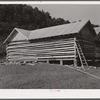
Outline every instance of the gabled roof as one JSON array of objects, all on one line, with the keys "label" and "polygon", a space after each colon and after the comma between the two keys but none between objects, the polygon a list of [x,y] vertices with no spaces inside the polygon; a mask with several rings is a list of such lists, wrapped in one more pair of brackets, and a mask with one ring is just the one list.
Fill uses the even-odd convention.
[{"label": "gabled roof", "polygon": [[30,32],[26,30],[17,28],[14,28],[10,34],[3,43],[6,43],[8,40],[9,42],[9,40],[14,33],[14,31],[16,31],[20,34],[22,34],[28,41],[29,35]]},{"label": "gabled roof", "polygon": [[[69,34],[79,33],[78,32],[90,21],[80,21],[78,22],[66,24],[55,26],[45,28],[33,30],[31,31],[26,30],[17,28],[15,28],[19,33],[23,34],[26,38],[26,39],[30,40],[34,39],[45,38],[49,37],[58,36]],[[7,37],[10,37],[13,33],[12,31],[11,34]],[[8,38],[4,41],[5,43],[8,39]]]},{"label": "gabled roof", "polygon": [[40,29],[35,30],[31,31],[30,30],[30,34],[29,39],[33,39],[44,38],[48,37],[57,36],[69,34],[78,33],[88,21],[82,21],[80,22],[72,23],[61,25],[51,27]]}]

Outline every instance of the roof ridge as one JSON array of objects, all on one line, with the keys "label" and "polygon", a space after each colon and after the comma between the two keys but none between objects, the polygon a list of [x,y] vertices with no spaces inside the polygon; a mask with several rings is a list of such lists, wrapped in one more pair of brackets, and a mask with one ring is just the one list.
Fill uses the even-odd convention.
[{"label": "roof ridge", "polygon": [[88,20],[81,20],[83,21],[79,21],[72,23],[74,22],[64,24],[52,26],[47,27],[38,29],[30,30],[29,31],[42,30],[42,29],[51,28],[62,26],[70,24],[75,24],[80,23],[85,21],[86,22],[90,21]]},{"label": "roof ridge", "polygon": [[[85,20],[81,21],[77,21],[79,22],[65,24],[54,26],[44,28],[32,30],[27,30],[19,28],[14,28],[13,30],[17,30],[19,32],[24,36],[25,36],[27,40],[35,39],[44,38],[50,37],[63,35],[72,34],[78,33],[84,26],[84,24],[85,26],[88,21],[89,23],[89,20]],[[14,31],[12,31],[10,35],[7,37],[6,42],[7,40],[11,35],[13,32]]]}]

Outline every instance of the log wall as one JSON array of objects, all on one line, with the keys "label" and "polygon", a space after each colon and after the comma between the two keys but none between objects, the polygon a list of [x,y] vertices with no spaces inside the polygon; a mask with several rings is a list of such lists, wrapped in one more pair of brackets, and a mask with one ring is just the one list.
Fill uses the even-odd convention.
[{"label": "log wall", "polygon": [[88,23],[86,26],[85,24],[85,26],[80,32],[77,36],[77,39],[79,42],[83,51],[86,58],[86,59],[90,59],[95,58],[95,37],[94,39],[95,35],[94,37],[94,31]]},{"label": "log wall", "polygon": [[6,50],[7,52],[7,60],[10,61],[22,61],[26,60],[33,61],[36,59],[41,60],[39,61],[48,59],[52,60],[55,59],[53,60],[64,59],[71,60],[75,59],[75,39],[73,38],[67,38],[69,39],[65,39],[53,40],[55,39],[48,41],[37,42],[23,41],[17,41],[13,42],[15,41],[9,43],[7,46]]}]

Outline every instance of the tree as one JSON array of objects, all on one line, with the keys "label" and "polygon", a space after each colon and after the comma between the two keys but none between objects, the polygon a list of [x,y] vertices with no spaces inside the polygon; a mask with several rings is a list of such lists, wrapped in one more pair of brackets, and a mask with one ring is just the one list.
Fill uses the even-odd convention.
[{"label": "tree", "polygon": [[[59,25],[67,23],[69,23],[68,19],[66,22],[63,18],[52,18],[49,12],[46,12],[42,10],[41,12],[37,7],[33,8],[32,7],[28,5],[24,5],[20,4],[21,5],[0,5],[0,44],[4,43],[3,42],[15,27],[16,27],[28,30],[33,30],[35,29],[48,27],[52,26]],[[5,46],[2,46],[0,49],[0,54],[5,53]]]}]

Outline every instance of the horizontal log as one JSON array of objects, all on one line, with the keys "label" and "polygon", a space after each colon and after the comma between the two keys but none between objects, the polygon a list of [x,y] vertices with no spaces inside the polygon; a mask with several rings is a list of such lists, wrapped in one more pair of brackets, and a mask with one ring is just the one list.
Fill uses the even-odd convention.
[{"label": "horizontal log", "polygon": [[7,45],[14,44],[25,43],[29,43],[31,41],[25,40],[20,40],[18,41],[12,41],[7,44]]},{"label": "horizontal log", "polygon": [[47,47],[58,47],[64,45],[62,46],[67,46],[74,45],[74,42],[70,42],[68,43],[60,43],[62,44],[58,43],[57,44],[55,43],[56,44],[51,44],[49,43],[48,45],[44,45],[36,46],[34,44],[30,45],[32,44],[28,44],[26,47],[26,45],[20,46],[21,45],[17,46],[8,46],[7,49],[11,49],[12,47],[12,49],[17,48],[34,48],[32,47],[36,48]]},{"label": "horizontal log", "polygon": [[[62,42],[65,43],[66,42],[70,42],[68,41],[72,42],[76,40],[73,38],[70,39],[63,39],[50,41],[38,42],[30,42],[32,43],[28,42],[23,43],[25,42],[22,43],[25,44],[30,44],[39,45],[43,44],[41,45],[46,44],[44,45],[51,43],[53,44],[54,43],[60,42],[58,43]],[[21,44],[18,42],[17,44],[19,45]],[[12,44],[11,42],[9,45],[8,43],[8,46]],[[14,45],[16,45],[15,43]],[[18,43],[19,43],[19,44],[18,44]]]},{"label": "horizontal log", "polygon": [[[76,57],[72,55],[70,56],[55,56],[51,57],[53,56],[41,57],[35,58],[38,59],[47,59],[60,58],[65,58],[63,59],[70,58],[74,58]],[[23,59],[29,59],[29,57],[21,57],[23,58],[19,57],[18,58],[16,57],[14,58],[7,58],[10,59],[16,59],[14,60]],[[32,59],[31,57],[30,59]],[[34,57],[33,59],[35,59]]]},{"label": "horizontal log", "polygon": [[18,52],[12,52],[7,54],[17,54],[15,53],[20,54],[34,54],[39,53],[37,54],[45,53],[43,54],[50,53],[68,53],[75,52],[74,48],[73,50],[60,51],[55,50],[57,51],[41,51],[29,52],[22,52],[18,51],[20,52],[16,51]]},{"label": "horizontal log", "polygon": [[52,54],[50,55],[55,55],[59,54],[57,55],[62,54],[66,54],[64,55],[69,54],[74,54],[75,52],[76,51],[73,51],[69,52],[53,52],[41,53],[36,52],[38,53],[31,53],[33,54],[27,53],[14,53],[8,54],[8,56],[11,55],[34,55],[32,56],[37,55],[45,55]]},{"label": "horizontal log", "polygon": [[[66,41],[67,42],[67,41],[73,41],[74,40],[74,38],[60,39],[59,40],[50,40],[51,41],[37,42],[35,43],[35,42],[33,42],[34,43],[34,45],[38,43],[38,46],[40,44],[41,45],[41,43],[43,44],[49,44],[51,42],[51,43],[56,43],[57,41],[59,42],[62,41],[63,42],[63,41]],[[26,44],[29,44],[29,41],[26,42],[26,41],[23,41],[23,42],[22,41],[20,42],[19,40],[18,42],[12,42],[8,44],[8,47],[9,45],[14,44],[15,45],[18,44],[19,45],[21,43],[25,44],[26,43]],[[14,43],[15,43],[15,44]],[[30,43],[31,44],[31,43]]]},{"label": "horizontal log", "polygon": [[[74,57],[70,58],[72,57],[68,58],[69,57],[65,58],[66,57],[62,58],[60,57],[58,58],[49,58],[48,60],[74,60],[75,58]],[[17,60],[19,59],[9,59],[9,61],[19,61],[19,62],[27,60],[25,61],[35,61],[31,59],[23,59],[25,60],[21,59]],[[48,59],[43,58],[45,59],[41,58],[43,59],[38,59],[38,61],[45,61]]]},{"label": "horizontal log", "polygon": [[49,49],[39,50],[22,50],[24,49],[20,50],[11,50],[7,51],[7,55],[9,53],[17,53],[15,52],[22,53],[33,53],[37,52],[41,53],[52,52],[65,52],[74,51],[76,49],[72,48],[67,48],[65,49],[55,49],[47,50]]},{"label": "horizontal log", "polygon": [[64,45],[66,46],[63,45],[59,46],[55,46],[43,47],[33,47],[35,46],[31,47],[26,47],[14,48],[8,48],[5,50],[11,50],[16,49],[14,50],[21,49],[31,49],[29,50],[33,49],[31,50],[36,49],[34,50],[43,49],[47,49],[58,48],[71,47],[75,46],[74,45],[74,44],[70,45]]},{"label": "horizontal log", "polygon": [[68,52],[66,51],[71,51],[75,50],[74,45],[73,47],[69,47],[61,48],[54,48],[48,49],[36,50],[32,49],[34,50],[26,49],[21,49],[15,50],[17,49],[13,50],[8,50],[7,53],[12,52],[44,52],[57,51],[62,51],[60,52],[64,51]]},{"label": "horizontal log", "polygon": [[[61,48],[57,48],[45,49],[38,50],[34,49],[36,50],[32,49],[34,50],[26,49],[18,49],[18,51],[22,51],[20,50],[30,52],[30,51],[33,52],[37,51],[35,52],[39,51],[37,52],[41,51],[39,52],[43,51],[45,52],[46,51],[55,51],[62,50],[66,50],[66,51],[71,49],[75,49],[74,45],[73,47],[67,47]],[[12,51],[16,51],[16,48],[15,50],[13,49]],[[9,49],[8,51],[10,51]]]}]

